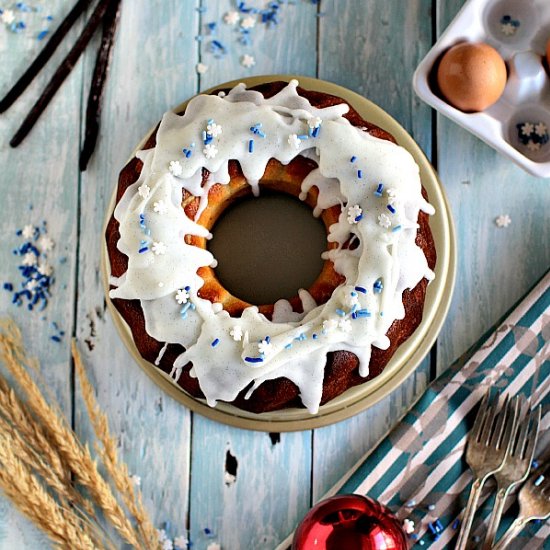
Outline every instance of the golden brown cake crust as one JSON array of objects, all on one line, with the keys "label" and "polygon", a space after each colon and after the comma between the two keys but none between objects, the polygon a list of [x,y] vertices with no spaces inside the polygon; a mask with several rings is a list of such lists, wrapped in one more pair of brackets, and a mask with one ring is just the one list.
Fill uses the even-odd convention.
[{"label": "golden brown cake crust", "polygon": [[[368,377],[364,378],[359,375],[357,357],[351,352],[339,351],[328,354],[323,385],[322,405],[354,386],[375,378],[381,373],[399,346],[411,335],[421,322],[428,280],[423,279],[416,287],[403,293],[405,318],[394,321],[387,333],[391,345],[385,350],[373,347]],[[297,386],[285,377],[264,382],[249,398],[245,399],[246,389],[241,392],[233,404],[242,409],[257,413],[271,411],[289,407],[302,407]],[[139,300],[113,299],[113,304],[129,326],[139,353],[150,363],[154,363],[164,345],[148,335],[145,329],[145,320]],[[209,194],[209,206],[198,222],[210,229],[225,207],[233,200],[249,192],[238,163],[230,161],[231,184],[213,186]],[[302,180],[316,165],[310,160],[298,157],[286,167],[275,161],[270,161],[260,185],[270,186],[270,182],[284,182],[277,190],[298,196]],[[231,315],[239,315],[248,304],[233,296],[219,284],[212,269],[205,268],[198,272],[206,282],[200,292],[201,297],[221,302]],[[118,250],[117,243],[119,238],[118,223],[112,215],[106,229],[108,256],[113,277],[119,277],[127,270],[127,257]],[[327,301],[333,291],[344,279],[334,271],[331,262],[326,261],[321,274],[309,290],[318,304]],[[434,269],[436,261],[435,245],[426,214],[420,211],[416,243],[424,252],[430,269]],[[133,158],[120,172],[116,197],[117,204],[127,188],[138,179],[143,166],[140,160]],[[396,142],[392,135],[366,121],[350,106],[350,111],[344,116],[354,125],[381,139]],[[307,98],[314,107],[321,108],[343,103],[342,99],[327,94],[298,88],[299,94]],[[184,367],[178,384],[193,397],[203,397],[198,381],[189,374],[191,363]],[[169,344],[158,367],[169,373],[175,360],[185,350],[181,345]],[[274,82],[253,87],[270,98],[286,86],[286,82]],[[188,216],[192,217],[197,206],[197,201],[185,193],[181,204]],[[322,213],[326,228],[339,216],[339,206]],[[142,148],[147,149],[155,146],[158,126]],[[206,247],[204,239],[186,237],[189,244]],[[270,318],[273,305],[260,305],[260,311]],[[317,197],[314,187],[305,202],[313,206]],[[297,312],[302,305],[297,297],[289,300]],[[203,182],[209,173],[203,169]]]}]

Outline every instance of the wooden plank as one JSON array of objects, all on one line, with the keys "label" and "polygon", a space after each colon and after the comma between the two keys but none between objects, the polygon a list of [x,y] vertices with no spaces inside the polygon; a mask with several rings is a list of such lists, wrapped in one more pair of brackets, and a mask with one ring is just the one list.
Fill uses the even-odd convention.
[{"label": "wooden plank", "polygon": [[[0,134],[4,137],[0,151],[0,188],[2,192],[0,227],[3,237],[0,255],[2,267],[2,280],[20,284],[16,266],[21,262],[11,254],[13,249],[24,241],[14,233],[27,224],[40,225],[44,219],[48,225],[48,234],[57,244],[50,256],[56,278],[49,306],[42,312],[29,312],[26,307],[18,308],[11,304],[11,295],[0,289],[0,313],[12,316],[21,327],[29,352],[40,358],[44,379],[56,395],[65,411],[70,414],[71,400],[70,368],[68,343],[73,324],[73,304],[75,267],[77,192],[78,173],[74,161],[78,152],[79,121],[72,114],[79,111],[82,70],[81,64],[75,68],[32,132],[21,146],[14,150],[9,147],[8,142],[70,46],[80,28],[78,23],[67,43],[63,44],[45,69],[13,107],[0,118]],[[0,71],[0,93],[4,94],[27,67],[44,43],[37,40],[37,32],[45,26],[44,16],[51,14],[56,18],[51,24],[56,26],[73,4],[65,0],[52,0],[42,14],[15,12],[17,20],[24,20],[28,27],[19,34],[12,33],[5,25],[0,34],[0,53],[2,60]],[[49,547],[46,537],[15,511],[4,498],[0,496],[0,549]],[[61,344],[49,339],[56,332],[50,324],[55,321],[67,334]]]},{"label": "wooden plank", "polygon": [[[378,104],[401,123],[409,131],[429,157],[431,156],[431,119],[429,108],[421,103],[414,94],[411,83],[416,66],[431,46],[432,38],[430,12],[431,0],[417,0],[408,2],[397,10],[391,2],[378,0],[367,3],[357,0],[347,1],[345,11],[337,0],[324,1],[322,6],[327,15],[320,19],[319,61],[319,77],[340,84],[357,92]],[[375,406],[348,421],[314,431],[313,501],[320,499],[394,424],[410,405],[412,401],[422,393],[430,379],[430,360],[428,356],[413,374],[396,390]]]},{"label": "wooden plank", "polygon": [[[196,415],[193,424],[193,440],[191,478],[191,540],[201,548],[206,547],[208,539],[203,528],[210,528],[223,548],[239,548],[270,549],[286,536],[297,522],[306,512],[310,503],[311,432],[280,435],[280,443],[273,445],[267,434],[243,431],[218,424]],[[242,76],[281,73],[315,75],[316,61],[316,5],[300,2],[295,5],[281,6],[280,26],[269,29],[257,22],[253,32],[253,45],[246,49],[236,42],[236,29],[223,23],[219,24],[218,39],[231,50],[222,59],[215,59],[207,50],[210,39],[205,37],[201,43],[201,59],[210,69],[201,77],[200,88],[204,89]],[[231,6],[227,1],[209,1],[207,11],[203,14],[201,25],[220,18]],[[227,450],[236,457],[238,468],[236,481],[226,486],[224,474]],[[249,70],[240,65],[240,55],[250,52],[256,59],[256,65]],[[265,3],[256,2],[250,5],[265,7]]]},{"label": "wooden plank", "polygon": [[[457,281],[452,305],[438,344],[438,365],[441,370],[461,355],[507,312],[545,272],[550,264],[550,231],[547,208],[550,197],[548,181],[530,176],[507,159],[443,116],[438,115],[437,122],[438,163],[440,177],[448,193],[457,229],[458,247],[458,262]],[[463,4],[461,0],[437,2],[438,34],[443,31]],[[507,228],[497,228],[495,218],[501,214],[509,214],[513,223]]]},{"label": "wooden plank", "polygon": [[[169,521],[171,537],[185,533],[187,520],[190,439],[190,412],[161,391],[132,360],[118,336],[109,315],[106,315],[103,287],[100,272],[100,251],[105,210],[115,186],[118,173],[142,137],[161,117],[163,113],[195,93],[197,86],[195,71],[197,52],[193,29],[197,27],[198,15],[193,2],[134,0],[123,4],[121,18],[107,90],[98,147],[81,182],[80,236],[77,308],[77,337],[101,406],[108,414],[112,429],[119,439],[121,456],[128,463],[130,471],[140,476],[145,503],[157,527]],[[82,402],[77,393],[75,422],[79,431],[89,438],[90,432]],[[86,91],[95,59],[95,52],[91,50],[86,55]]]}]

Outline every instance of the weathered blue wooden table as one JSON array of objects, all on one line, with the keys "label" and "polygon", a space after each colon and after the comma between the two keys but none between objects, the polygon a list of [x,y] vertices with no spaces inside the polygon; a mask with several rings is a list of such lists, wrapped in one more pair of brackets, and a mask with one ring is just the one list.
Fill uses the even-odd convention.
[{"label": "weathered blue wooden table", "polygon": [[[432,379],[488,330],[531,286],[550,265],[549,181],[532,178],[456,125],[436,115],[413,95],[411,80],[415,67],[461,6],[463,0],[336,0],[281,2],[280,25],[270,29],[257,23],[250,47],[239,44],[236,30],[221,23],[222,15],[237,4],[228,0],[125,0],[106,97],[100,141],[87,172],[79,173],[78,160],[87,91],[95,56],[94,47],[85,54],[28,139],[14,151],[7,142],[70,44],[63,44],[46,69],[15,106],[0,118],[1,279],[15,278],[17,262],[10,251],[17,244],[16,229],[45,220],[56,247],[52,256],[57,277],[49,307],[41,314],[14,308],[7,292],[0,293],[0,313],[13,315],[22,327],[31,351],[40,357],[46,378],[74,420],[75,430],[86,433],[83,406],[74,385],[69,356],[69,338],[74,335],[82,347],[101,405],[107,412],[130,470],[140,476],[146,503],[159,527],[168,520],[172,536],[188,532],[196,550],[216,541],[225,549],[273,549],[294,527],[310,506],[386,432]],[[347,421],[318,430],[280,435],[250,432],[224,426],[194,414],[162,393],[131,360],[106,312],[99,266],[101,232],[105,209],[119,170],[138,141],[166,110],[205,88],[243,76],[272,73],[304,74],[335,82],[367,96],[395,117],[409,131],[432,160],[448,193],[457,226],[459,262],[456,289],[447,321],[430,356],[402,386],[376,406]],[[70,0],[50,0],[41,14],[26,14],[27,28],[15,34],[4,23],[0,29],[0,94],[5,92],[43,45],[36,39],[44,15],[53,14],[57,23],[74,3]],[[0,499],[0,549],[46,548],[45,538],[17,514],[7,501]],[[209,53],[205,23],[218,21],[218,37],[230,51],[219,60]],[[50,339],[54,321],[67,333],[59,343]],[[495,217],[508,213],[512,221],[508,228],[497,228]],[[256,64],[248,69],[240,64],[243,53],[254,55]],[[209,67],[202,75],[195,70],[200,61]],[[249,4],[264,8],[266,1],[250,0]],[[236,479],[225,475],[228,465]]]}]

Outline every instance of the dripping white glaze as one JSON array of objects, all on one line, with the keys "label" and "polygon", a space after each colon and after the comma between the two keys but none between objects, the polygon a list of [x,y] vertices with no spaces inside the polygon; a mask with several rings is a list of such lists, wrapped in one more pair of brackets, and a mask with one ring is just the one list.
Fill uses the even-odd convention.
[{"label": "dripping white glaze", "polygon": [[[180,344],[186,348],[173,365],[171,374],[176,382],[188,361],[210,406],[220,401],[231,401],[252,382],[248,395],[266,380],[285,376],[298,386],[304,406],[312,413],[318,412],[327,352],[346,349],[359,356],[361,376],[367,376],[372,345],[385,349],[390,345],[386,333],[393,321],[404,317],[402,294],[424,278],[434,278],[421,249],[415,243],[419,210],[432,214],[434,210],[422,197],[418,167],[407,150],[375,137],[351,125],[343,116],[349,109],[345,103],[318,110],[298,94],[295,79],[269,100],[240,84],[226,95],[201,95],[190,101],[184,114],[165,113],[157,133],[155,148],[138,154],[144,165],[138,181],[129,187],[114,211],[120,226],[119,250],[128,256],[128,271],[113,283],[117,286],[110,293],[112,298],[140,299],[148,333],[158,341]],[[208,230],[187,217],[181,206],[183,188],[200,199],[199,215],[207,205],[209,188],[215,183],[228,184],[228,160],[237,160],[256,196],[269,158],[275,158],[285,165],[299,154],[314,159],[319,166],[302,182],[302,199],[313,185],[320,191],[314,214],[339,203],[343,208],[338,222],[331,226],[327,239],[339,246],[323,254],[346,279],[325,304],[317,305],[306,291],[300,291],[305,313],[297,315],[284,299],[277,302],[272,322],[259,313],[256,307],[248,307],[239,318],[233,318],[220,306],[197,296],[203,281],[197,274],[198,267],[217,265],[212,253],[185,243],[184,234],[210,237]],[[360,242],[354,250],[341,248],[352,237]],[[201,187],[202,167],[211,173],[206,185]],[[219,126],[205,137],[204,131],[210,123]],[[176,170],[169,168],[174,161],[180,163]]]}]

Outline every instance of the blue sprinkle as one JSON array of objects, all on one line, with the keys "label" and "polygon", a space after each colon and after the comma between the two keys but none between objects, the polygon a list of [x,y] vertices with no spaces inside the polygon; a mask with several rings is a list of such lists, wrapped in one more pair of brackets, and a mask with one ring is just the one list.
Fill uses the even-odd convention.
[{"label": "blue sprinkle", "polygon": [[355,290],[364,294],[368,293],[367,292],[367,290],[363,287],[359,286],[355,286]]},{"label": "blue sprinkle", "polygon": [[143,247],[139,249],[139,253],[141,254],[146,252],[148,251],[148,247]]},{"label": "blue sprinkle", "polygon": [[266,336],[265,339],[266,343],[270,343],[271,338],[269,337],[271,336]]},{"label": "blue sprinkle", "polygon": [[312,336],[312,338],[316,340],[318,337],[319,336],[315,333],[313,333]]},{"label": "blue sprinkle", "polygon": [[339,308],[338,307],[335,311],[339,316],[344,317],[346,314],[346,312]]},{"label": "blue sprinkle", "polygon": [[356,320],[358,317],[356,312],[352,312],[351,316],[352,318],[352,319]]},{"label": "blue sprinkle", "polygon": [[387,208],[392,214],[395,214],[396,211],[394,207],[390,204],[389,205],[388,203]]},{"label": "blue sprinkle", "polygon": [[440,519],[437,519],[435,523],[436,526],[439,531],[443,531],[444,529],[442,524],[441,523]]},{"label": "blue sprinkle", "polygon": [[60,341],[61,343],[61,338],[59,336],[55,335],[51,336],[50,339],[54,341],[59,343]]},{"label": "blue sprinkle", "polygon": [[215,33],[217,30],[217,23],[215,22],[211,22],[206,24],[207,28],[211,31],[211,34],[215,34]]},{"label": "blue sprinkle", "polygon": [[5,284],[4,282],[3,288],[8,291],[13,291],[13,285],[12,283],[6,282]]},{"label": "blue sprinkle", "polygon": [[354,163],[357,159],[357,157],[356,156],[352,156],[350,160],[351,163]]},{"label": "blue sprinkle", "polygon": [[398,225],[392,228],[392,232],[397,232],[401,230],[402,228],[402,226],[400,225]]},{"label": "blue sprinkle", "polygon": [[[371,317],[371,313],[366,309],[362,309],[355,312],[357,317]],[[414,506],[415,505],[410,505],[410,507]]]},{"label": "blue sprinkle", "polygon": [[359,222],[362,218],[363,220],[363,214],[361,214],[357,216],[354,221],[357,222]]},{"label": "blue sprinkle", "polygon": [[533,460],[531,465],[532,469],[537,469],[539,466],[539,462],[537,460]]},{"label": "blue sprinkle", "polygon": [[212,347],[216,347],[219,343],[220,342],[219,338],[216,338],[216,339],[212,341],[211,345]]},{"label": "blue sprinkle", "polygon": [[433,535],[437,534],[437,531],[433,524],[430,522],[429,524],[428,522],[428,527],[432,533]]},{"label": "blue sprinkle", "polygon": [[253,153],[254,149],[254,141],[252,138],[248,143],[248,151],[249,153]]},{"label": "blue sprinkle", "polygon": [[37,40],[41,41],[42,40],[44,39],[49,32],[48,30],[42,30],[37,36]]},{"label": "blue sprinkle", "polygon": [[312,135],[313,138],[317,138],[319,134],[320,130],[320,126],[318,126],[314,128],[311,135]]},{"label": "blue sprinkle", "polygon": [[543,475],[541,475],[535,480],[534,485],[535,486],[537,487],[541,485],[545,478],[545,476]]},{"label": "blue sprinkle", "polygon": [[246,357],[243,359],[247,362],[252,363],[256,363],[263,362],[263,358],[259,357]]},{"label": "blue sprinkle", "polygon": [[362,170],[358,170],[357,173],[357,177],[360,179],[362,179]]},{"label": "blue sprinkle", "polygon": [[285,349],[289,349],[292,348],[292,343],[289,343],[284,346]]},{"label": "blue sprinkle", "polygon": [[382,196],[383,184],[381,183],[379,183],[377,187],[377,189],[374,194],[376,194],[374,195],[380,197]]},{"label": "blue sprinkle", "polygon": [[418,540],[419,537],[417,533],[412,533],[409,535],[412,540]]},{"label": "blue sprinkle", "polygon": [[452,524],[452,529],[456,530],[458,527],[460,523],[459,519],[457,517]]},{"label": "blue sprinkle", "polygon": [[383,284],[381,279],[378,279],[373,285],[373,291],[376,293],[381,293],[383,289]]},{"label": "blue sprinkle", "polygon": [[189,287],[188,285],[184,287],[184,290],[189,291],[190,289],[190,285]]},{"label": "blue sprinkle", "polygon": [[304,134],[302,135],[297,135],[298,139],[302,140],[306,140],[310,137],[309,136]]}]

